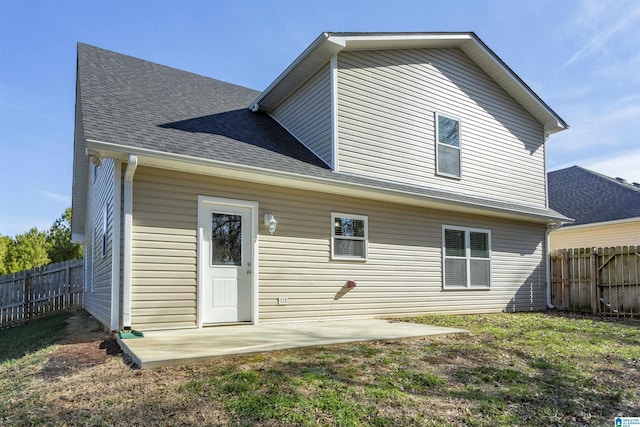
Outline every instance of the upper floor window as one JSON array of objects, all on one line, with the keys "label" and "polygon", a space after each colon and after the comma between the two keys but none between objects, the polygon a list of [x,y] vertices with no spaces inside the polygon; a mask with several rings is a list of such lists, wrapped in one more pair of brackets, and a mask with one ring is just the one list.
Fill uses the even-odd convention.
[{"label": "upper floor window", "polygon": [[460,133],[460,121],[452,118],[441,115],[436,112],[436,154],[437,174],[454,177],[461,178],[461,156]]},{"label": "upper floor window", "polygon": [[491,278],[491,235],[489,230],[447,226],[443,226],[443,230],[444,288],[482,288],[486,289],[490,287]]},{"label": "upper floor window", "polygon": [[366,216],[332,213],[332,259],[359,260],[367,260],[368,223],[368,219]]}]

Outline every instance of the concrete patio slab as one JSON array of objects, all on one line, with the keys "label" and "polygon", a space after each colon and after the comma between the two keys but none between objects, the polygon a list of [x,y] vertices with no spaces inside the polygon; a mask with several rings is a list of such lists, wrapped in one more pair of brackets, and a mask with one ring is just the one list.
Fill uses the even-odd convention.
[{"label": "concrete patio slab", "polygon": [[325,321],[276,324],[225,326],[196,329],[145,332],[143,338],[125,339],[118,338],[118,342],[125,353],[129,355],[134,363],[142,369],[150,369],[163,366],[201,362],[223,356],[346,343],[396,339],[455,333],[469,333],[464,330],[403,322],[373,319],[357,320]]}]

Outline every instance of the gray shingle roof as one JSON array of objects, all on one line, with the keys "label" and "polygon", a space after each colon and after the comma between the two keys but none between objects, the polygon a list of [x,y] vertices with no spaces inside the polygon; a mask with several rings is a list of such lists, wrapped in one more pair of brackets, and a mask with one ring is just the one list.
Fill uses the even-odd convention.
[{"label": "gray shingle roof", "polygon": [[640,217],[640,188],[627,184],[578,166],[574,166],[548,173],[548,180],[549,202],[551,208],[567,216],[575,219],[575,225],[594,223]]},{"label": "gray shingle roof", "polygon": [[328,168],[323,162],[266,114],[252,114],[247,107],[259,92],[246,88],[83,44],[78,44],[78,78],[85,138],[129,146],[235,163],[239,161],[252,166],[290,169],[305,168]]},{"label": "gray shingle roof", "polygon": [[85,139],[135,148],[225,162],[230,165],[246,166],[328,180],[332,182],[363,186],[456,203],[546,218],[564,218],[553,211],[496,200],[490,200],[405,184],[376,180],[365,177],[335,172],[270,117],[262,113],[252,113],[248,108],[259,93],[254,90],[79,43],[78,48],[78,93]]}]

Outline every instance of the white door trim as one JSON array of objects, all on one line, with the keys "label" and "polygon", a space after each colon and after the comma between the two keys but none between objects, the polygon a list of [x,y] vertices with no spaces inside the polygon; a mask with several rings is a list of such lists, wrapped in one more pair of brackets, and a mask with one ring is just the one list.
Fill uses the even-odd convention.
[{"label": "white door trim", "polygon": [[250,277],[251,283],[251,302],[252,306],[251,310],[252,316],[250,324],[259,324],[258,311],[258,228],[258,202],[254,201],[250,201],[199,195],[198,201],[197,254],[197,324],[199,328],[203,328],[203,323],[202,319],[204,311],[202,293],[203,295],[202,286],[205,275],[205,269],[209,264],[207,259],[205,261],[203,252],[200,248],[204,241],[204,236],[203,227],[200,221],[202,207],[209,205],[248,208],[251,213],[251,245],[252,265]]}]

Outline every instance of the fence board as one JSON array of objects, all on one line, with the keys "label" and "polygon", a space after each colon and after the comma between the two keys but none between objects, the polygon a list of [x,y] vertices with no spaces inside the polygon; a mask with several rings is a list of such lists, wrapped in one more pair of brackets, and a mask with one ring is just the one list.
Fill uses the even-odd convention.
[{"label": "fence board", "polygon": [[579,311],[590,311],[595,314],[636,316],[640,315],[640,247],[634,246],[595,248],[577,248],[557,250],[551,254],[550,264],[552,271],[552,303],[560,309]]},{"label": "fence board", "polygon": [[8,326],[21,323],[32,318],[38,317],[53,311],[82,308],[82,298],[84,274],[83,260],[74,260],[49,265],[18,273],[0,276],[0,327]]}]

